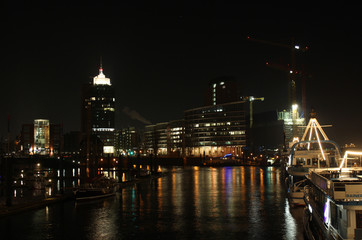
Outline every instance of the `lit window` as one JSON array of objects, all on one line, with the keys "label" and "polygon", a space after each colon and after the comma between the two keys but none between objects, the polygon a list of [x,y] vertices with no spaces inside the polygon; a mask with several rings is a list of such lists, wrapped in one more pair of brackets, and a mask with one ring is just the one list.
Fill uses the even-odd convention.
[{"label": "lit window", "polygon": [[220,85],[224,85],[224,82],[220,82]]}]

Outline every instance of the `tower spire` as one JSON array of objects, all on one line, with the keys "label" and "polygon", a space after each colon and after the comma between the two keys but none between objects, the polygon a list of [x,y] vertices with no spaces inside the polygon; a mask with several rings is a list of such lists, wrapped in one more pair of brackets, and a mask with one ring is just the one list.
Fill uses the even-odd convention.
[{"label": "tower spire", "polygon": [[103,74],[102,60],[102,56],[100,56],[100,64],[99,73],[100,75]]}]

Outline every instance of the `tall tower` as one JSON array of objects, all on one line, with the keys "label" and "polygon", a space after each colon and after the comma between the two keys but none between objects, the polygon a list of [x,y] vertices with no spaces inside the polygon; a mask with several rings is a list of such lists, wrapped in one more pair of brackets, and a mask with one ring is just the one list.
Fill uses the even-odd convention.
[{"label": "tall tower", "polygon": [[115,92],[110,80],[104,75],[102,65],[99,67],[99,74],[93,78],[92,82],[87,84],[83,87],[82,126],[82,131],[85,135],[87,139],[87,154],[89,154],[90,142],[90,135],[95,135],[103,142],[103,153],[114,153],[115,134]]}]

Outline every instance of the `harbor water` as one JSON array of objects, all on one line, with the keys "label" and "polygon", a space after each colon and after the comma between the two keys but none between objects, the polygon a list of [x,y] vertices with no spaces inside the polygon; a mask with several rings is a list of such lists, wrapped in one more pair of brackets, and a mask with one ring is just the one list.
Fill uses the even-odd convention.
[{"label": "harbor water", "polygon": [[161,169],[166,174],[161,177],[152,179],[148,178],[124,188],[114,197],[83,203],[77,203],[70,201],[53,204],[43,208],[24,212],[0,218],[0,231],[2,236],[7,236],[6,239],[209,239],[303,239],[302,208],[290,208],[286,195],[285,185],[279,168],[269,167],[235,166],[218,168],[206,167],[178,167]]}]

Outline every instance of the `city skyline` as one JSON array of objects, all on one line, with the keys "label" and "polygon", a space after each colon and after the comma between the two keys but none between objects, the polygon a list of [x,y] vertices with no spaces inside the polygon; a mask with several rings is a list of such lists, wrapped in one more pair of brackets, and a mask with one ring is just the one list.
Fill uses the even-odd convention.
[{"label": "city skyline", "polygon": [[[80,131],[81,85],[97,75],[101,56],[105,75],[112,79],[116,94],[116,128],[182,119],[185,111],[202,105],[209,81],[222,76],[233,76],[240,82],[242,95],[265,97],[265,101],[255,104],[255,112],[288,109],[288,83],[287,74],[279,70],[266,67],[265,62],[285,65],[290,62],[289,52],[284,49],[246,40],[248,36],[288,44],[292,36],[299,45],[309,47],[309,52],[297,54],[297,64],[303,64],[309,76],[306,81],[307,110],[316,109],[320,124],[333,124],[332,128],[326,130],[327,134],[341,144],[352,142],[362,144],[361,131],[358,124],[362,119],[359,96],[361,74],[358,70],[361,34],[358,30],[362,26],[356,9],[349,5],[325,7],[284,7],[268,5],[230,5],[216,2],[210,3],[201,2],[192,4],[139,5],[127,3],[111,6],[92,4],[85,6],[75,5],[34,6],[30,8],[24,3],[13,3],[8,5],[5,25],[6,43],[4,51],[3,89],[1,95],[0,136],[6,137],[8,116],[10,116],[10,131],[13,136],[20,133],[21,124],[29,123],[38,118],[45,118],[64,125],[64,132]],[[144,122],[131,119],[131,114],[138,115]],[[297,92],[301,91],[301,85],[297,83]]]}]

